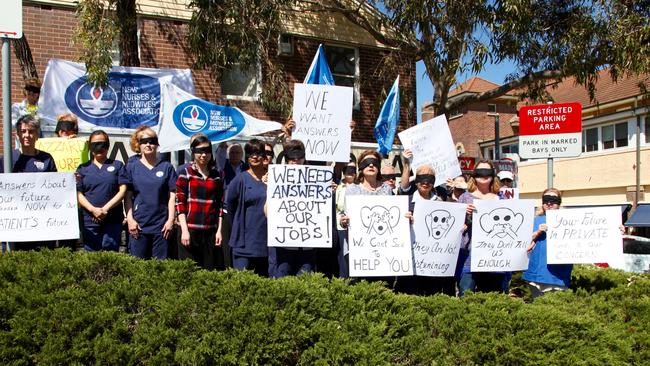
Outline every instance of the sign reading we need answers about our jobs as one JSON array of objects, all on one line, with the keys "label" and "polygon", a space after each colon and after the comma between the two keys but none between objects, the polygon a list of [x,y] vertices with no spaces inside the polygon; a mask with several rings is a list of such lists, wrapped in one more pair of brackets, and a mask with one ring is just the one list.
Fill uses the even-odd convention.
[{"label": "sign reading we need answers about our jobs", "polygon": [[565,103],[563,104],[548,104],[522,107],[519,112],[520,125],[519,148],[519,155],[525,159],[575,157],[580,155],[582,150],[582,106],[578,103]]}]

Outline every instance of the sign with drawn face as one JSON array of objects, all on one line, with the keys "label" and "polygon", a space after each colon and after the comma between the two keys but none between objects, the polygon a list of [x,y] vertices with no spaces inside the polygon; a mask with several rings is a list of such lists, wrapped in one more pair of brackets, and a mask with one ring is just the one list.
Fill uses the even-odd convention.
[{"label": "sign with drawn face", "polygon": [[413,275],[413,270],[409,222],[405,215],[408,210],[408,196],[380,196],[346,195],[346,212],[349,219],[349,260],[350,276],[355,277]]},{"label": "sign with drawn face", "polygon": [[331,183],[333,175],[332,167],[296,165],[279,165],[271,164],[269,168],[267,191],[268,247],[314,247],[331,248],[333,227],[332,220],[332,192]]},{"label": "sign with drawn face", "polygon": [[413,253],[415,274],[419,276],[453,276],[455,272],[465,218],[466,208],[465,204],[421,200],[415,203],[412,228],[413,236],[412,249]]},{"label": "sign with drawn face", "polygon": [[532,239],[535,204],[535,200],[474,200],[477,211],[473,214],[471,252],[471,272],[515,271],[527,269],[528,263],[527,248]]},{"label": "sign with drawn face", "polygon": [[587,208],[550,210],[546,211],[548,228],[547,235],[547,263],[551,264],[594,263],[621,263],[623,254],[622,237],[620,232],[621,218],[620,207],[595,207]]}]

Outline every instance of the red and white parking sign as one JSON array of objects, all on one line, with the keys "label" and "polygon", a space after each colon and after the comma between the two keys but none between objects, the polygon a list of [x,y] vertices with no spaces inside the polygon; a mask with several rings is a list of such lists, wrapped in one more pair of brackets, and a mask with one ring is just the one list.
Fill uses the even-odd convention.
[{"label": "red and white parking sign", "polygon": [[582,150],[582,106],[578,103],[565,103],[563,104],[548,104],[522,107],[519,112],[520,125],[519,148],[519,156],[528,159],[537,158],[574,157],[580,155]]}]

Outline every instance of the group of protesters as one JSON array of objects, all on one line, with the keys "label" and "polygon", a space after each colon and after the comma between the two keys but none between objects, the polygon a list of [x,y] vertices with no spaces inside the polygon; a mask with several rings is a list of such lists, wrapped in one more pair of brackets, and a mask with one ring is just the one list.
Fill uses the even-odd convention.
[{"label": "group of protesters", "polygon": [[[80,210],[81,242],[86,251],[119,251],[125,227],[129,254],[144,259],[188,258],[207,270],[231,268],[253,271],[259,275],[276,278],[316,271],[332,276],[349,277],[347,228],[351,222],[345,211],[345,197],[351,195],[409,195],[409,219],[417,203],[424,200],[457,202],[467,204],[467,215],[455,275],[448,277],[411,276],[394,278],[379,278],[399,292],[426,295],[438,293],[461,296],[467,291],[485,291],[508,292],[510,272],[472,272],[470,266],[471,221],[475,200],[495,200],[504,198],[500,193],[501,185],[512,186],[513,172],[497,172],[490,160],[480,160],[470,177],[460,176],[436,186],[436,171],[425,164],[412,173],[409,164],[412,152],[406,149],[402,155],[403,169],[398,175],[392,166],[382,164],[383,158],[377,151],[363,151],[356,161],[334,164],[332,211],[336,214],[332,229],[336,234],[332,248],[273,248],[267,244],[266,188],[269,166],[273,162],[275,143],[253,138],[243,145],[220,143],[215,152],[209,137],[200,133],[191,136],[189,147],[191,161],[175,168],[158,153],[158,136],[152,128],[140,125],[131,136],[131,148],[136,154],[125,163],[108,158],[110,136],[102,130],[94,130],[87,139],[91,158],[76,170],[77,197]],[[537,296],[547,291],[568,289],[572,265],[547,265],[544,210],[557,209],[561,203],[561,191],[551,188],[543,193],[541,211],[535,222],[534,232],[529,249],[530,265],[524,276]],[[16,132],[20,147],[12,162],[12,172],[56,172],[56,166],[51,154],[36,149],[35,142],[41,134],[39,119],[32,113],[24,113],[16,121]],[[286,164],[324,164],[319,162],[307,162],[304,143],[290,137],[295,123],[290,119],[283,130],[282,154]],[[60,137],[76,136],[78,129],[77,116],[66,114],[58,118],[55,134]],[[55,242],[37,243],[11,243],[16,251],[56,246]],[[76,246],[77,240],[59,241],[59,246]]]}]

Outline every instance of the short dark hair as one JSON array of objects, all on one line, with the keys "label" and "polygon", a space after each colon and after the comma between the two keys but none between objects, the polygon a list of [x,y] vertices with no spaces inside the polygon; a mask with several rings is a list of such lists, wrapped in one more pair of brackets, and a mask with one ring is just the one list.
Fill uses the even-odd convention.
[{"label": "short dark hair", "polygon": [[265,146],[264,142],[259,139],[254,138],[254,139],[249,140],[245,145],[244,150],[247,157],[250,154],[254,151],[263,151],[265,150],[264,146]]}]

